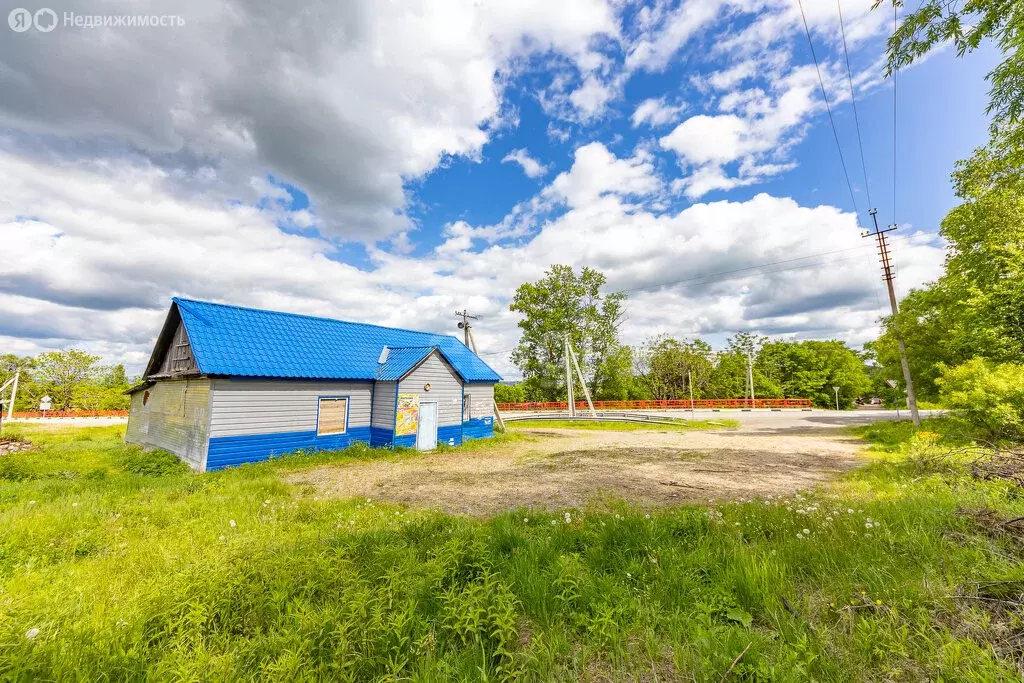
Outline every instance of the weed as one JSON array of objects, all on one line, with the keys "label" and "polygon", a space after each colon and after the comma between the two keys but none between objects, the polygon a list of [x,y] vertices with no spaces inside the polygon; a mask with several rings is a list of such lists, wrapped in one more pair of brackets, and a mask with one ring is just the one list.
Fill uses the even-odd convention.
[{"label": "weed", "polygon": [[980,481],[962,473],[922,468],[911,455],[923,443],[957,443],[946,422],[932,421],[924,437],[902,424],[861,428],[878,450],[861,468],[820,490],[713,506],[641,510],[623,502],[608,507],[547,513],[520,509],[484,521],[403,508],[370,500],[320,500],[315,491],[282,483],[281,472],[345,459],[420,457],[410,453],[363,450],[281,457],[265,463],[203,475],[184,471],[162,454],[125,446],[118,427],[50,432],[19,428],[40,450],[0,458],[0,597],[0,679],[409,680],[426,681],[636,679],[729,680],[1012,680],[1020,677],[1022,549],[1017,519],[1024,515],[1019,488],[1006,480]]}]

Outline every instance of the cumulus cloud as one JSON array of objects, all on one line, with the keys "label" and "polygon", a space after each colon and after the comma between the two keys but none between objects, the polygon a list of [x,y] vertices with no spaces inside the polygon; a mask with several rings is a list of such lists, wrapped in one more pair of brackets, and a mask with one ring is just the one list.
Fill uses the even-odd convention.
[{"label": "cumulus cloud", "polygon": [[502,163],[514,162],[521,166],[525,174],[531,178],[537,178],[543,176],[547,171],[547,167],[531,157],[526,149],[520,148],[510,152],[502,159]]},{"label": "cumulus cloud", "polygon": [[660,127],[676,121],[679,115],[687,106],[683,103],[673,105],[667,103],[666,98],[649,98],[641,102],[635,109],[631,117],[633,127],[644,125],[652,127]]},{"label": "cumulus cloud", "polygon": [[[516,317],[507,309],[516,286],[539,277],[552,263],[595,266],[608,274],[610,288],[630,291],[630,321],[623,333],[634,344],[655,333],[723,335],[745,328],[786,335],[843,336],[859,343],[873,336],[878,315],[877,270],[871,245],[860,239],[854,216],[829,206],[805,207],[790,199],[761,194],[748,201],[705,203],[667,212],[654,208],[663,183],[643,153],[621,159],[597,142],[577,149],[572,167],[494,226],[456,222],[447,228],[448,241],[421,258],[373,248],[369,265],[357,267],[332,259],[333,245],[317,236],[283,233],[276,225],[288,202],[261,207],[169,193],[163,184],[165,171],[155,167],[36,161],[0,153],[0,345],[24,353],[75,344],[141,368],[173,294],[363,321],[451,332],[450,310],[466,305],[482,315],[476,334],[483,353],[502,372],[515,376],[507,354],[517,340]],[[898,241],[894,249],[904,288],[935,276],[942,262],[942,248],[928,235]],[[551,202],[564,202],[565,210],[552,213]]]},{"label": "cumulus cloud", "polygon": [[[598,35],[617,36],[619,24],[606,0],[497,2],[318,2],[296,11],[293,3],[275,0],[255,4],[213,0],[149,3],[145,13],[182,16],[186,26],[161,29],[79,29],[61,26],[52,34],[9,34],[0,43],[0,123],[27,147],[38,147],[38,139],[23,141],[23,136],[44,134],[75,143],[51,145],[50,153],[88,144],[90,156],[119,157],[131,149],[163,167],[188,175],[203,170],[199,192],[221,191],[222,196],[252,198],[248,180],[271,168],[276,176],[308,191],[326,233],[358,239],[378,239],[409,228],[404,182],[427,174],[447,156],[476,156],[502,121],[503,80],[496,76],[512,60],[551,52],[574,64],[592,65],[591,40]],[[77,13],[136,14],[139,8],[127,0],[77,8]]]}]

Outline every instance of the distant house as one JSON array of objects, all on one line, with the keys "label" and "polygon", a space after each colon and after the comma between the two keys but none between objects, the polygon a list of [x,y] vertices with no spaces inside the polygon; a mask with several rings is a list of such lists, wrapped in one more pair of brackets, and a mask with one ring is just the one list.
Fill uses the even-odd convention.
[{"label": "distant house", "polygon": [[142,380],[132,391],[126,441],[173,452],[199,471],[214,470],[300,450],[340,449],[358,441],[377,447],[405,446],[432,450],[439,442],[457,446],[467,439],[493,437],[493,386],[502,378],[456,337],[344,321],[174,298]]}]

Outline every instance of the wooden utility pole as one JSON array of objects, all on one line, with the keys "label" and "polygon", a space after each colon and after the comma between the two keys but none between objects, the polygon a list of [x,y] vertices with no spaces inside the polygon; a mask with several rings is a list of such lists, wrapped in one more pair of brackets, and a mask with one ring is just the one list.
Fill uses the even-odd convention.
[{"label": "wooden utility pole", "polygon": [[[891,225],[884,230],[880,230],[877,219],[877,209],[871,209],[868,213],[872,216],[874,223],[874,232],[865,232],[863,236],[874,236],[877,241],[879,256],[882,267],[883,279],[886,283],[890,302],[892,315],[897,315],[899,311],[894,288],[891,261],[887,241],[886,233],[897,229],[897,225]],[[901,337],[897,335],[897,342],[906,389],[906,398],[908,408],[915,426],[920,426],[920,418],[905,345]]]},{"label": "wooden utility pole", "polygon": [[[492,395],[492,403],[495,421],[499,428],[505,432],[505,424],[499,410],[496,399]],[[475,344],[475,340],[470,331],[470,326],[466,322],[465,331],[465,338],[466,346],[472,350],[474,354],[479,355]],[[471,316],[464,312],[456,315],[464,315],[468,318],[477,319],[477,316]]]},{"label": "wooden utility pole", "polygon": [[462,312],[456,311],[454,316],[462,318],[462,322],[459,323],[459,328],[463,330],[464,336],[464,343],[466,346],[471,348],[471,336],[470,332],[471,326],[469,320],[473,320],[478,319],[478,316],[468,314],[468,309],[464,309]]}]

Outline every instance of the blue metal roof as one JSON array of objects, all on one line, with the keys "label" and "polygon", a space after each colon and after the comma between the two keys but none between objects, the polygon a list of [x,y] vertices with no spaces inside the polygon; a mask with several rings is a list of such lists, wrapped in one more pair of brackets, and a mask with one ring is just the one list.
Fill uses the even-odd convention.
[{"label": "blue metal roof", "polygon": [[389,348],[387,361],[381,366],[376,379],[388,381],[399,380],[419,363],[437,347],[429,347]]},{"label": "blue metal roof", "polygon": [[437,348],[465,381],[496,382],[502,378],[456,337],[331,319],[212,303],[174,297],[173,303],[177,308],[186,329],[194,356],[201,372],[209,375],[309,379],[338,379],[375,380],[381,368],[377,361],[384,346],[392,348],[386,365],[391,373],[391,354],[396,354],[394,372],[419,350],[424,352],[411,364],[417,363],[433,348]]}]

